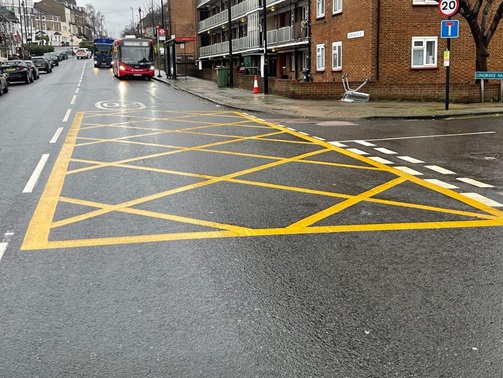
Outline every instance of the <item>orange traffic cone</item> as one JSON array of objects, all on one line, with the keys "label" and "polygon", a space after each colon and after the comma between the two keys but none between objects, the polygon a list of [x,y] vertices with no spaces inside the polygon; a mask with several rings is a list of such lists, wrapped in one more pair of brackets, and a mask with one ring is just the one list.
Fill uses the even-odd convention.
[{"label": "orange traffic cone", "polygon": [[253,93],[259,93],[259,89],[257,75],[255,75],[254,78],[254,80]]}]

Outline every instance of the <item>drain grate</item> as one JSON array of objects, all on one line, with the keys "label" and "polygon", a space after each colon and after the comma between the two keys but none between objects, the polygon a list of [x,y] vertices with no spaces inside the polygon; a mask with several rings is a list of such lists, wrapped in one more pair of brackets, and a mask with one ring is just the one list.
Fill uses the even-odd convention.
[{"label": "drain grate", "polygon": [[503,159],[503,153],[471,153],[470,156],[477,159],[492,160],[499,160]]}]

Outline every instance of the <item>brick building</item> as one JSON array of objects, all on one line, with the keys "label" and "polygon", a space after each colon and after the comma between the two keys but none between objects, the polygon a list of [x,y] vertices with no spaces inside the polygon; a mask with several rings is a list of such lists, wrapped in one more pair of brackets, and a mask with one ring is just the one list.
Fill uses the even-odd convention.
[{"label": "brick building", "polygon": [[[197,22],[199,76],[215,79],[217,66],[232,66],[235,73],[240,63],[250,68],[249,73],[257,72],[263,77],[266,64],[271,92],[292,97],[340,97],[343,92],[342,75],[349,74],[351,88],[356,86],[370,76],[372,81],[364,87],[372,98],[395,99],[443,100],[445,92],[446,70],[444,61],[447,39],[440,37],[440,24],[445,18],[439,13],[437,0],[193,0]],[[475,44],[468,24],[462,16],[457,15],[452,18],[459,21],[459,38],[451,39],[450,60],[450,87],[453,101],[478,101],[479,88],[474,79],[476,52]],[[489,47],[488,71],[503,71],[503,27],[496,30]],[[252,78],[235,74],[234,86],[252,87]],[[491,100],[499,96],[499,82],[490,82],[490,89],[485,91]]]}]

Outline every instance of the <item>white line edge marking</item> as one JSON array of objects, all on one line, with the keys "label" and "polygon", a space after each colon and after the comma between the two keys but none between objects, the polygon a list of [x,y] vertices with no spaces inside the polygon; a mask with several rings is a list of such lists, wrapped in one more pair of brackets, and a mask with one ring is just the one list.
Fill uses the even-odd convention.
[{"label": "white line edge marking", "polygon": [[473,179],[467,178],[457,178],[458,181],[464,182],[471,185],[481,188],[493,188],[494,186],[489,184],[483,183],[479,181]]},{"label": "white line edge marking", "polygon": [[341,147],[343,148],[348,146],[342,143],[333,141],[334,142],[329,142],[329,144],[331,144],[337,147]]},{"label": "white line edge marking", "polygon": [[411,175],[418,176],[423,175],[422,173],[415,170],[411,168],[404,166],[395,166],[394,168],[398,169],[398,170],[402,171]]},{"label": "white line edge marking", "polygon": [[427,168],[431,170],[435,171],[442,174],[455,174],[455,172],[449,170],[435,165],[426,165],[425,168]]},{"label": "white line edge marking", "polygon": [[470,198],[478,201],[486,205],[493,207],[503,207],[503,204],[499,203],[481,195],[477,193],[460,193],[463,195]]},{"label": "white line edge marking", "polygon": [[64,128],[63,127],[59,127],[56,131],[53,137],[50,141],[51,145],[52,144],[56,143],[58,139]]},{"label": "white line edge marking", "polygon": [[23,193],[31,193],[48,159],[50,155],[48,154],[43,154],[41,158],[34,171],[28,182],[22,192]]},{"label": "white line edge marking", "polygon": [[392,165],[395,163],[393,162],[388,160],[380,157],[369,157],[369,159],[376,161],[382,164]]},{"label": "white line edge marking", "polygon": [[[487,132],[466,133],[450,134],[428,135],[419,136],[401,137],[384,138],[376,139],[366,139],[366,141],[382,141],[397,140],[416,139],[429,138],[448,137],[467,136],[476,135],[493,134],[497,132],[495,131],[485,131]],[[343,141],[338,141],[341,142],[351,142],[354,140],[341,140]]]},{"label": "white line edge marking", "polygon": [[62,122],[67,122],[69,118],[71,113],[71,109],[68,109],[64,117]]},{"label": "white line edge marking", "polygon": [[424,161],[417,159],[414,158],[409,156],[399,156],[398,158],[405,161],[415,164],[422,163],[424,163]]},{"label": "white line edge marking", "polygon": [[374,148],[374,150],[375,150],[382,153],[387,154],[397,154],[397,152],[390,150],[386,148]]},{"label": "white line edge marking", "polygon": [[460,188],[452,184],[444,182],[440,180],[436,179],[424,179],[424,181],[431,183],[444,188],[449,189],[457,189]]},{"label": "white line edge marking", "polygon": [[74,95],[72,98],[70,105],[71,103],[71,105],[75,104],[77,97],[77,95]]},{"label": "white line edge marking", "polygon": [[368,155],[368,153],[364,151],[354,148],[348,148],[347,150],[356,154],[361,155]]},{"label": "white line edge marking", "polygon": [[0,243],[0,261],[1,261],[5,251],[6,251],[8,244],[9,243]]},{"label": "white line edge marking", "polygon": [[360,144],[364,146],[374,147],[375,145],[375,144],[362,140],[354,140],[354,142]]}]

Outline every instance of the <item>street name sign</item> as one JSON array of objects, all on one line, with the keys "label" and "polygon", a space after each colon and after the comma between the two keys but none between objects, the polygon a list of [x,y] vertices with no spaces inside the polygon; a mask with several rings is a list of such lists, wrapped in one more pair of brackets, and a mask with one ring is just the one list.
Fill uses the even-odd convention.
[{"label": "street name sign", "polygon": [[503,72],[494,72],[480,71],[476,71],[475,74],[475,79],[477,80],[484,79],[488,79],[503,80]]}]

